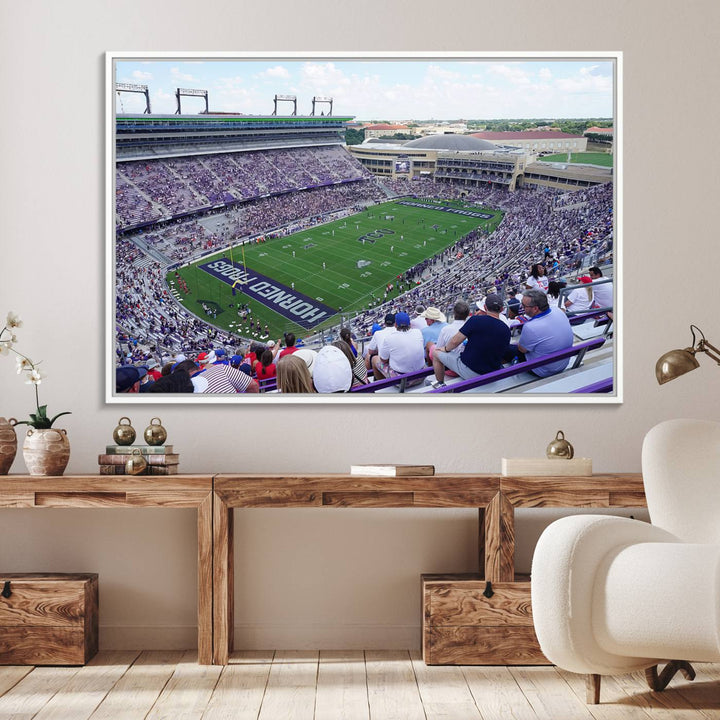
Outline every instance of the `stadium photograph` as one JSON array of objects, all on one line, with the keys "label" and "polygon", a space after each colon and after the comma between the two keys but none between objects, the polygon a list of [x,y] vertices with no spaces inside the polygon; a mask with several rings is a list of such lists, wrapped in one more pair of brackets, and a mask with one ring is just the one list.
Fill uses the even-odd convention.
[{"label": "stadium photograph", "polygon": [[107,53],[108,262],[108,402],[150,402],[621,402],[617,328],[620,138],[618,102],[622,59],[618,52],[592,55],[337,57],[315,55],[263,57]]}]

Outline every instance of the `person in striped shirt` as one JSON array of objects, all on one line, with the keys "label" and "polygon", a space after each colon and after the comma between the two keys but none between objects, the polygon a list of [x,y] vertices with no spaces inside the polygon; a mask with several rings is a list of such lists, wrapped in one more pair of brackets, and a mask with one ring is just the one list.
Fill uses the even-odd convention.
[{"label": "person in striped shirt", "polygon": [[202,372],[202,376],[207,382],[207,386],[202,392],[206,394],[259,393],[259,387],[257,381],[245,373],[229,365],[224,365],[212,365]]}]

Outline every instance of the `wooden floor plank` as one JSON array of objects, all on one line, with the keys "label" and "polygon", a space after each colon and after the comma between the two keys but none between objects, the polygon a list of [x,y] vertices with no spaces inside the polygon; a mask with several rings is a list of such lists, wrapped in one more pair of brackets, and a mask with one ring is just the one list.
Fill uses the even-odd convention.
[{"label": "wooden floor plank", "polygon": [[24,678],[34,668],[31,666],[0,666],[0,697],[4,694]]},{"label": "wooden floor plank", "polygon": [[550,667],[426,666],[417,651],[271,652],[245,651],[232,653],[229,666],[198,666],[196,650],[185,652],[102,652],[85,667],[0,667],[0,720],[187,720],[413,720],[626,720],[720,720],[720,663],[694,663],[698,678],[691,682],[678,675],[661,694],[648,690],[643,673],[602,678],[601,705],[586,705],[584,677]]},{"label": "wooden floor plank", "polygon": [[147,716],[148,720],[199,720],[208,705],[223,668],[216,665],[197,665],[197,650],[192,650],[184,653],[174,672]]},{"label": "wooden floor plank", "polygon": [[480,711],[483,720],[536,720],[537,716],[507,666],[466,666],[461,668],[469,688]]},{"label": "wooden floor plank", "polygon": [[315,720],[369,720],[369,710],[364,652],[360,650],[354,651],[320,651],[315,712]]},{"label": "wooden floor plank", "polygon": [[230,655],[230,664],[224,668],[205,712],[202,716],[203,720],[256,720],[261,709],[269,676],[274,653],[251,651],[240,652],[236,651]]},{"label": "wooden floor plank", "polygon": [[408,651],[394,651],[366,650],[366,662],[369,706],[372,720],[425,720],[425,715],[419,693],[417,683]]},{"label": "wooden floor plank", "polygon": [[0,718],[32,718],[49,702],[51,698],[70,682],[80,669],[76,667],[36,667],[11,689],[0,698]]},{"label": "wooden floor plank", "polygon": [[86,665],[78,670],[62,689],[53,696],[35,716],[36,720],[83,720],[89,718],[108,693],[126,672],[140,653],[136,651],[104,651],[99,653]]},{"label": "wooden floor plank", "polygon": [[592,719],[592,716],[586,704],[571,691],[566,683],[553,666],[532,667],[526,666],[516,666],[508,668],[533,709],[539,720],[558,720],[558,718],[572,718],[573,720]]},{"label": "wooden floor plank", "polygon": [[678,680],[677,690],[683,698],[689,702],[699,713],[703,720],[720,720],[720,664],[696,663],[692,665],[696,672],[696,679],[691,682],[686,682],[681,676]]},{"label": "wooden floor plank", "polygon": [[261,664],[263,665],[272,663],[275,655],[275,652],[271,650],[265,651],[251,650],[232,651],[229,656],[229,664]]},{"label": "wooden floor plank", "polygon": [[[636,673],[614,676],[614,680],[618,685],[628,696],[632,696],[650,718],[658,720],[698,720],[702,717],[682,695],[675,689],[675,685],[687,683],[684,679],[676,680],[662,692],[653,692],[648,686],[643,671]],[[601,687],[601,701],[604,701]]]},{"label": "wooden floor plank", "polygon": [[156,701],[174,672],[177,664],[182,660],[183,651],[144,651],[115,685],[91,716],[91,720],[134,720],[145,717]]},{"label": "wooden floor plank", "polygon": [[482,717],[460,667],[456,666],[429,666],[424,663],[420,649],[409,652],[417,682],[422,703],[427,720],[481,720]]},{"label": "wooden floor plank", "polygon": [[[587,708],[596,720],[635,720],[648,720],[650,716],[643,708],[643,703],[633,694],[628,694],[613,676],[602,676],[600,695],[600,705],[587,704]],[[586,702],[586,675],[573,673],[557,668],[558,672],[581,702]]]},{"label": "wooden floor plank", "polygon": [[260,714],[258,720],[313,720],[314,713],[319,653],[315,651],[277,651],[273,661]]}]

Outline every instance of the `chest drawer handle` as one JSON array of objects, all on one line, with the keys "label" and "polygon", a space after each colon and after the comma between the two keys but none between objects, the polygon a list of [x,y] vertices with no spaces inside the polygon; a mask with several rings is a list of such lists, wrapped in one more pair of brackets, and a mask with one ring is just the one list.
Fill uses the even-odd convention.
[{"label": "chest drawer handle", "polygon": [[5,581],[2,592],[0,594],[5,598],[9,598],[12,594],[10,585],[10,581]]},{"label": "chest drawer handle", "polygon": [[487,581],[486,584],[485,590],[483,591],[483,595],[487,598],[491,598],[494,594],[492,587],[491,581]]}]

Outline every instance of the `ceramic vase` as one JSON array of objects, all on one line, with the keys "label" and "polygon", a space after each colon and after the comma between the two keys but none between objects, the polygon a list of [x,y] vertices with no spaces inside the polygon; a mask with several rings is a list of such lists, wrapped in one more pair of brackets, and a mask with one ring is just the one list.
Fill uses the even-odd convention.
[{"label": "ceramic vase", "polygon": [[0,416],[0,475],[7,475],[17,453],[17,437],[13,426],[14,420],[11,422]]},{"label": "ceramic vase", "polygon": [[23,456],[30,475],[37,476],[58,476],[62,475],[68,463],[70,454],[70,446],[66,431],[62,429],[37,429],[30,427],[27,432],[23,445]]}]

